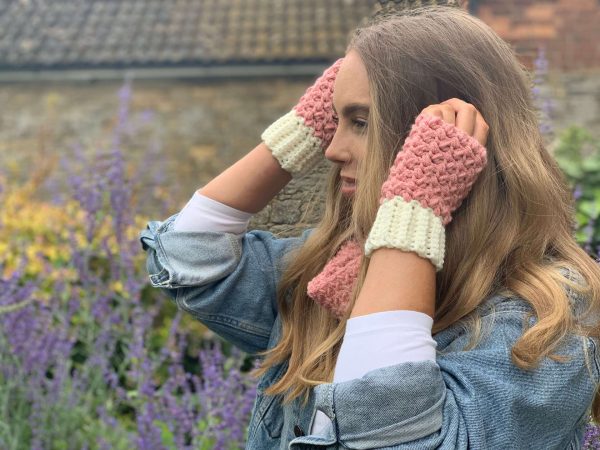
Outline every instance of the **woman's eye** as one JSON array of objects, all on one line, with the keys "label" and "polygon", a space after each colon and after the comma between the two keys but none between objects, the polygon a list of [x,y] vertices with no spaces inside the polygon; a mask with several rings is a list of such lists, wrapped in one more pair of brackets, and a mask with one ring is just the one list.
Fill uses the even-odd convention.
[{"label": "woman's eye", "polygon": [[364,130],[367,126],[367,122],[363,120],[354,119],[352,122],[354,127],[355,127],[360,130]]}]

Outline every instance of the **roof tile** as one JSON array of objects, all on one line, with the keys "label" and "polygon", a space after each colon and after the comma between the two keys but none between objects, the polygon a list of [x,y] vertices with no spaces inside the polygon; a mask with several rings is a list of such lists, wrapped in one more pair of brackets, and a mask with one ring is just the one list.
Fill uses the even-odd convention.
[{"label": "roof tile", "polygon": [[[343,53],[349,33],[365,18],[381,8],[377,0],[207,0],[54,0],[50,2],[0,0],[0,69],[136,66],[203,65],[234,63],[297,62],[329,61]],[[391,3],[386,0],[378,0],[383,3]]]}]

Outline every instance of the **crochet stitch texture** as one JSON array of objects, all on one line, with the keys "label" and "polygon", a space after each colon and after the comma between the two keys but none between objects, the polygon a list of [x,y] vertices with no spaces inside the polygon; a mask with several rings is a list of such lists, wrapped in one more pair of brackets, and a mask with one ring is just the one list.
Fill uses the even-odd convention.
[{"label": "crochet stitch texture", "polygon": [[443,266],[445,247],[445,227],[452,219],[451,213],[458,208],[471,189],[479,174],[487,163],[486,149],[474,137],[439,117],[424,114],[420,114],[415,121],[401,151],[397,155],[388,177],[381,187],[380,206],[375,221],[365,244],[365,253],[368,257],[376,249],[382,247],[396,248],[415,253],[430,260],[439,272]]},{"label": "crochet stitch texture", "polygon": [[355,282],[357,278],[363,251],[361,246],[354,240],[349,240],[343,244],[332,259],[328,261],[323,270],[308,283],[307,290],[309,297],[331,311],[338,319],[342,317],[346,311],[348,306],[350,296]]},{"label": "crochet stitch texture", "polygon": [[272,124],[262,133],[261,138],[269,148],[282,167],[296,177],[304,175],[319,163],[323,158],[323,150],[328,146],[332,139],[337,127],[335,122],[332,102],[333,96],[333,86],[343,58],[340,58],[319,77],[312,86],[307,89],[294,108]]},{"label": "crochet stitch texture", "polygon": [[380,204],[399,195],[407,201],[416,200],[425,208],[431,208],[435,214],[441,218],[444,227],[452,220],[451,212],[458,208],[470,190],[478,175],[486,164],[486,150],[476,139],[462,130],[438,117],[420,114],[417,118],[402,149],[397,155],[388,177],[382,186]]},{"label": "crochet stitch texture", "polygon": [[[439,117],[419,114],[401,150],[397,155],[388,177],[381,187],[380,205],[375,221],[365,244],[365,255],[369,256],[376,248],[385,247],[411,251],[431,260],[437,271],[442,270],[445,250],[445,227],[452,219],[451,213],[461,204],[487,162],[487,151],[475,138]],[[363,254],[358,243],[354,241],[347,241],[308,286],[308,295],[340,319],[347,310],[351,294],[358,272]]]}]

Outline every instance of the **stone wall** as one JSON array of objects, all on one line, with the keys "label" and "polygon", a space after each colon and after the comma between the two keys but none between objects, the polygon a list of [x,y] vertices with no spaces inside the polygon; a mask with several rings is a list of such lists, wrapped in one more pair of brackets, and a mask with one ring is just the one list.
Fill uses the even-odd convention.
[{"label": "stone wall", "polygon": [[[148,195],[151,184],[160,179],[167,194],[169,214],[178,211],[195,191],[260,143],[260,134],[274,120],[290,110],[312,80],[307,78],[290,80],[280,79],[210,82],[174,81],[133,81],[128,116],[121,147],[131,168],[131,176],[140,172],[138,199]],[[65,170],[58,158],[75,159],[77,145],[88,154],[111,149],[114,129],[119,119],[119,90],[123,84],[112,81],[80,84],[0,84],[0,103],[6,106],[0,112],[0,165],[12,180],[24,181],[36,165],[53,163],[56,183],[39,193],[41,198],[50,199],[50,190],[68,190]],[[259,228],[267,228],[282,235],[289,235],[316,222],[320,212],[324,178],[330,166],[326,161],[308,177],[292,181],[271,204],[253,219],[251,226]],[[143,213],[158,220],[155,205],[143,203]]]},{"label": "stone wall", "polygon": [[[132,126],[126,130],[122,146],[132,167],[142,172],[141,191],[135,195],[143,199],[152,181],[158,178],[167,194],[169,213],[177,212],[195,191],[258,144],[261,132],[273,121],[291,108],[313,80],[297,78],[214,82],[190,81],[134,81],[129,115]],[[0,111],[0,164],[5,171],[24,178],[31,172],[32,164],[51,161],[58,156],[73,158],[73,148],[78,144],[87,151],[110,148],[113,129],[118,117],[120,82],[99,82],[82,84],[0,84],[0,104],[5,105]],[[299,181],[294,181],[260,214],[253,219],[252,226],[288,235],[315,223],[321,212],[325,175],[331,164],[325,161],[311,176]],[[600,138],[600,70],[568,73],[551,72],[547,89],[556,100],[554,127],[559,130],[571,124],[585,126]],[[155,205],[145,204],[142,213],[157,219]],[[49,193],[42,190],[40,197],[48,197]],[[59,174],[62,166],[56,165]]]}]

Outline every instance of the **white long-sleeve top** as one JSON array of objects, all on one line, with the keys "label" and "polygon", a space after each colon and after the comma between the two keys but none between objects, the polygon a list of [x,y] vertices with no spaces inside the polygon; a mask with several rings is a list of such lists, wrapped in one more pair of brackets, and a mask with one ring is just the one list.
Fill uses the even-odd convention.
[{"label": "white long-sleeve top", "polygon": [[[436,361],[436,343],[431,334],[433,319],[424,313],[406,310],[396,310],[369,314],[352,318],[347,321],[345,333],[336,364],[333,382],[342,382],[361,377],[369,371],[403,362],[428,360]],[[174,231],[210,231],[242,234],[247,231],[248,224],[253,214],[238,210],[196,192],[180,213],[174,223]],[[318,434],[322,430],[331,425],[330,419],[321,411],[317,411],[309,434]]]}]

